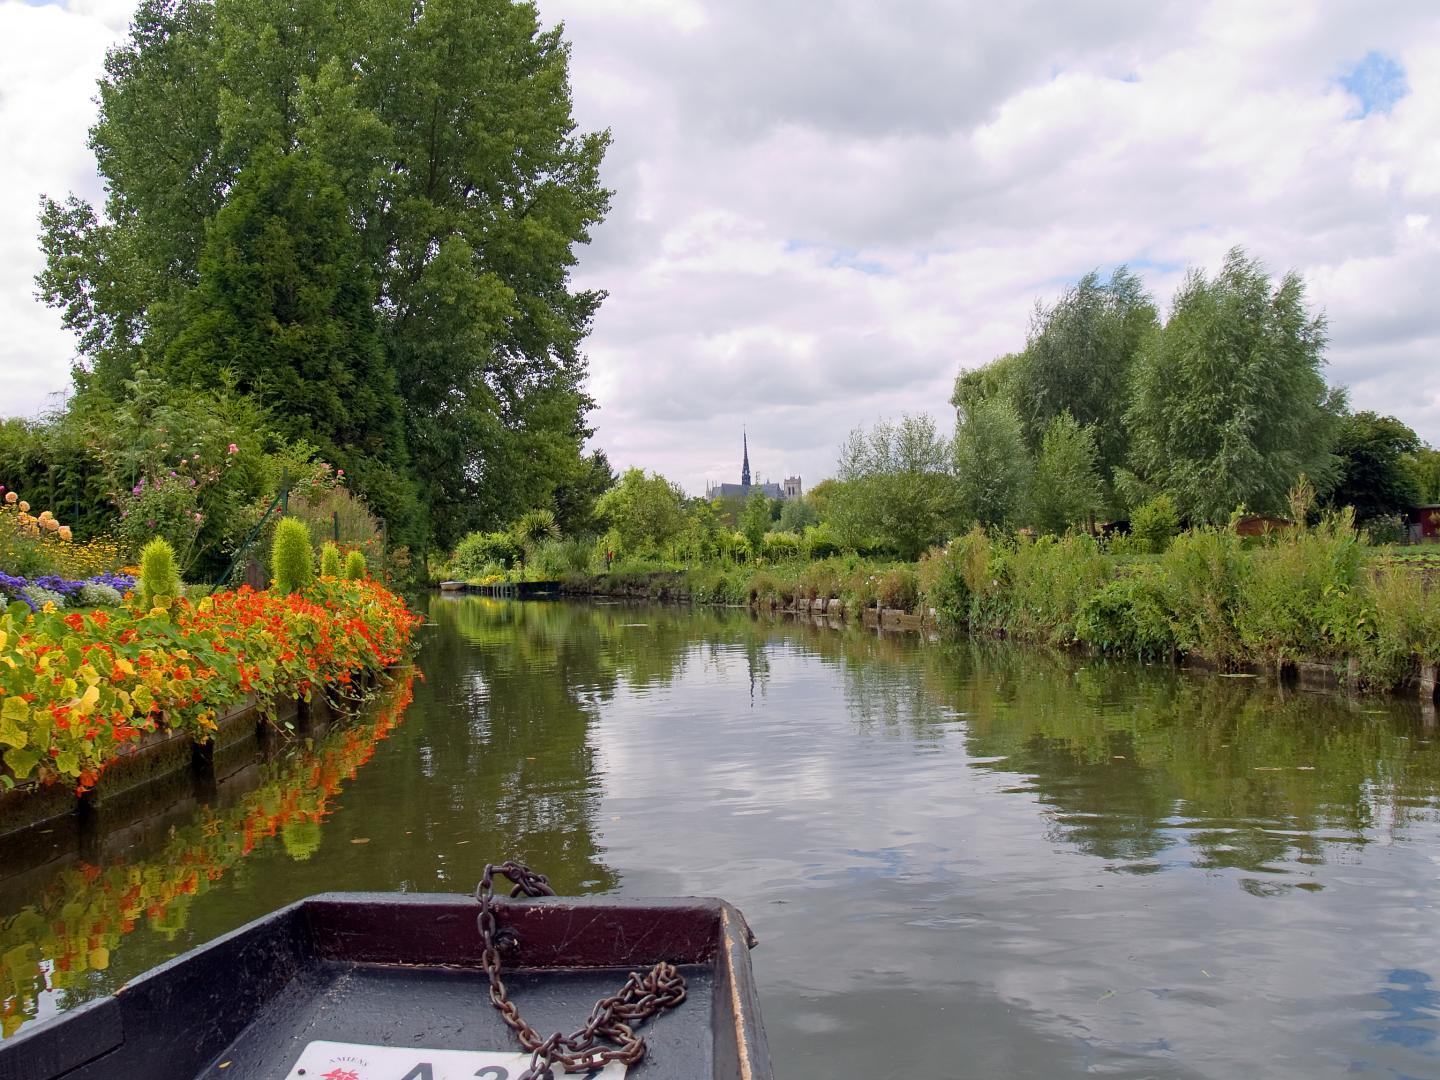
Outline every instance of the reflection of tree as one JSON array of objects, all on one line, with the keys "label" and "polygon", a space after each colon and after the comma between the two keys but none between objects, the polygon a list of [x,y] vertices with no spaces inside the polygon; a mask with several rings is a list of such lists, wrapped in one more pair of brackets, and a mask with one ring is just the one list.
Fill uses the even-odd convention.
[{"label": "reflection of tree", "polygon": [[[545,869],[563,892],[613,888],[616,876],[598,861],[593,821],[600,795],[590,726],[602,705],[622,687],[635,692],[673,683],[704,629],[687,612],[671,609],[636,609],[618,605],[498,602],[476,597],[434,602],[431,615],[444,629],[426,648],[427,695],[436,699],[424,729],[410,733],[426,742],[419,750],[428,778],[400,796],[415,803],[406,820],[460,824],[484,851],[518,855]],[[444,807],[421,805],[444,799]]]},{"label": "reflection of tree", "polygon": [[968,714],[969,749],[994,769],[1026,774],[1066,840],[1102,857],[1129,860],[1152,858],[1175,843],[1179,832],[1198,853],[1195,865],[1266,871],[1285,858],[1316,862],[1325,856],[1320,832],[1341,832],[1344,844],[1363,845],[1367,831],[1431,803],[1440,787],[1440,752],[1413,739],[1414,727],[1399,707],[1369,717],[1339,696],[1298,695],[1274,686],[1128,665],[1082,664],[1036,650],[970,644],[931,650],[922,659],[923,676],[932,694]]},{"label": "reflection of tree", "polygon": [[407,674],[354,722],[336,729],[316,745],[294,751],[261,767],[258,784],[228,808],[200,807],[188,824],[171,831],[161,849],[138,859],[131,851],[106,866],[79,862],[62,867],[41,891],[39,900],[15,911],[0,924],[0,1037],[9,1037],[24,1021],[34,1018],[39,996],[55,989],[69,1005],[110,990],[110,951],[142,923],[173,938],[187,925],[191,902],[254,851],[273,843],[277,837],[291,859],[307,860],[321,844],[321,822],[330,812],[335,798],[403,719],[412,696],[412,677]]}]

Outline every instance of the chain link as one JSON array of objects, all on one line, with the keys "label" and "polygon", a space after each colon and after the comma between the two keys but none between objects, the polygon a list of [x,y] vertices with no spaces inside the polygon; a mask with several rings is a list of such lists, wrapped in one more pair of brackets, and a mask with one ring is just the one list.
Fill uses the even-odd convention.
[{"label": "chain link", "polygon": [[518,1013],[501,977],[501,951],[519,943],[513,931],[498,925],[494,905],[494,875],[499,872],[514,883],[510,896],[555,896],[546,876],[512,860],[500,865],[488,864],[474,894],[481,907],[476,920],[482,943],[481,963],[490,981],[490,1000],[525,1049],[531,1051],[531,1061],[518,1080],[553,1080],[555,1064],[570,1073],[593,1072],[617,1060],[631,1067],[643,1059],[647,1051],[646,1041],[633,1031],[640,1023],[664,1010],[680,1005],[686,998],[686,982],[673,964],[658,962],[645,976],[633,971],[624,986],[614,994],[598,1001],[584,1025],[568,1036],[558,1032],[545,1039]]}]

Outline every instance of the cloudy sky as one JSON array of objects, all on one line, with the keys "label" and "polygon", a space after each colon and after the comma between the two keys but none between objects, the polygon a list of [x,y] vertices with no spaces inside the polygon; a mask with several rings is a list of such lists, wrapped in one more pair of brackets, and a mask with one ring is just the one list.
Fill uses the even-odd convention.
[{"label": "cloudy sky", "polygon": [[[743,0],[538,0],[544,21],[566,23],[579,123],[614,132],[605,178],[616,193],[613,213],[582,256],[578,283],[610,291],[589,345],[598,442],[618,465],[657,468],[690,490],[737,477],[741,425],[748,428],[755,471],[772,479],[799,472],[809,485],[830,472],[845,432],[879,417],[926,410],[949,427],[948,392],[956,372],[1022,345],[1031,308],[1091,268],[1130,264],[1165,306],[1187,266],[1215,269],[1227,248],[1241,243],[1274,270],[1299,269],[1331,323],[1330,378],[1349,386],[1354,406],[1394,414],[1440,445],[1440,305],[1426,300],[1440,276],[1440,16],[1435,4],[1030,2]],[[71,0],[65,5],[0,2],[0,413],[35,413],[64,388],[74,347],[54,314],[33,301],[38,194],[100,194],[84,139],[104,50],[124,32],[131,4],[117,0]]]}]

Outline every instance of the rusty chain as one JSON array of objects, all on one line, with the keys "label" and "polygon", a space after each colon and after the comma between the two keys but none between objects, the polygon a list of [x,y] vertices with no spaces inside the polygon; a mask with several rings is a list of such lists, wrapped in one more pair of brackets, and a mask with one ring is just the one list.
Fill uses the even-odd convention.
[{"label": "rusty chain", "polygon": [[474,894],[481,907],[476,920],[482,943],[481,964],[489,979],[491,1002],[531,1056],[530,1064],[517,1080],[554,1080],[553,1066],[559,1065],[568,1073],[594,1072],[617,1060],[631,1067],[644,1058],[648,1044],[633,1029],[650,1017],[684,1002],[686,995],[686,982],[674,965],[660,961],[645,976],[633,971],[620,991],[597,1002],[585,1024],[568,1036],[558,1032],[545,1039],[520,1015],[501,978],[501,949],[516,944],[514,931],[499,927],[494,910],[494,874],[501,873],[514,883],[510,896],[555,896],[546,876],[512,860],[500,865],[487,864]]}]

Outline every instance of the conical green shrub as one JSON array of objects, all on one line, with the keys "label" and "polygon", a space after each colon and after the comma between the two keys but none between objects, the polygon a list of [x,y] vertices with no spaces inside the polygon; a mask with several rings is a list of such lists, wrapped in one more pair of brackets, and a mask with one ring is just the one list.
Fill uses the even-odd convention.
[{"label": "conical green shrub", "polygon": [[358,550],[351,550],[347,556],[344,568],[344,577],[348,580],[362,580],[367,577],[368,567],[364,554]]},{"label": "conical green shrub", "polygon": [[139,600],[143,608],[153,607],[158,597],[176,598],[181,595],[182,586],[172,546],[163,537],[156,537],[147,543],[141,553],[141,574],[139,586]]},{"label": "conical green shrub", "polygon": [[286,595],[301,592],[311,583],[314,577],[314,555],[310,533],[306,524],[298,518],[282,518],[277,524],[272,549],[271,562],[272,588],[275,592]]},{"label": "conical green shrub", "polygon": [[337,578],[341,577],[341,561],[339,549],[333,542],[326,542],[321,549],[320,566],[320,577]]}]

